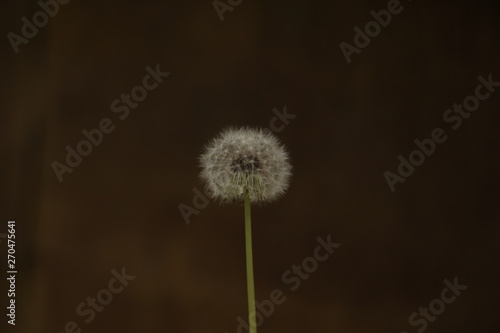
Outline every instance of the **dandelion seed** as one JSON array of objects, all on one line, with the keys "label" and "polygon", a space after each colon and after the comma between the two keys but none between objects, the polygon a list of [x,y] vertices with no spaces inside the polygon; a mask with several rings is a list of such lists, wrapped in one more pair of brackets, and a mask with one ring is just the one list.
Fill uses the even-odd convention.
[{"label": "dandelion seed", "polygon": [[243,201],[245,190],[249,194],[251,202],[257,202],[272,201],[283,195],[288,187],[289,180],[291,173],[291,168],[288,155],[283,146],[273,134],[258,129],[242,128],[240,129],[229,129],[224,131],[207,145],[204,152],[200,158],[200,163],[202,168],[201,177],[205,182],[209,194],[223,202]]}]

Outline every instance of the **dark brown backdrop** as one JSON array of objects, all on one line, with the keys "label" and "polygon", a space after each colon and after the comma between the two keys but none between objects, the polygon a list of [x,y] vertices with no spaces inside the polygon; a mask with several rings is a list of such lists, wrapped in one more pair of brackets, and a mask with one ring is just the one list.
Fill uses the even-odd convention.
[{"label": "dark brown backdrop", "polygon": [[[227,125],[269,126],[275,108],[297,115],[278,136],[290,150],[295,173],[288,194],[276,203],[253,208],[257,298],[262,301],[275,288],[286,290],[287,299],[260,328],[258,332],[417,332],[408,322],[408,316],[440,296],[444,279],[457,280],[469,288],[426,328],[428,332],[498,332],[499,176],[498,111],[500,90],[490,96],[455,132],[441,119],[445,110],[474,92],[479,74],[500,81],[498,1],[403,1],[404,10],[347,65],[338,43],[353,42],[354,28],[371,20],[370,10],[386,9],[387,1],[244,1],[220,21],[210,1],[72,1],[15,54],[6,36],[2,41],[1,120],[2,147],[0,233],[5,233],[8,218],[17,220],[18,308],[16,332],[61,332],[68,321],[76,321],[84,332],[236,332],[238,316],[246,317],[246,295],[242,207],[211,203],[186,225],[177,207],[182,203],[192,205],[193,188],[201,188],[197,158],[204,144]],[[449,138],[392,194],[382,174],[387,170],[396,172],[398,154],[406,156],[416,147],[413,140],[427,138],[435,127],[445,128]],[[66,144],[74,147],[83,137],[81,130],[95,128],[103,117],[112,119],[117,128],[60,183],[51,168],[52,161],[64,162]],[[312,254],[318,236],[329,236],[342,246],[292,293],[282,281],[282,273]],[[77,305],[107,286],[112,270],[124,268],[136,278],[88,325],[75,312]],[[171,74],[122,122],[110,109],[111,102],[142,82],[146,66],[157,66]],[[1,33],[20,33],[23,16],[31,17],[41,7],[34,1],[14,1],[2,7]],[[1,325],[5,326],[6,283],[1,283]],[[7,250],[2,241],[0,259]]]}]

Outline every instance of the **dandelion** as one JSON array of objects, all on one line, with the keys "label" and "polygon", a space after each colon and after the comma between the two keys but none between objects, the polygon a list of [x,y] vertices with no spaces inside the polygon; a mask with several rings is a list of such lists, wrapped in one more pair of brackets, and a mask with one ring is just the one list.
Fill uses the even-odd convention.
[{"label": "dandelion", "polygon": [[230,129],[224,131],[207,145],[200,159],[202,170],[201,177],[206,183],[207,191],[212,197],[224,202],[243,201],[246,191],[252,202],[272,201],[283,195],[288,187],[288,183],[291,172],[288,155],[284,148],[273,134],[261,130],[246,128]]},{"label": "dandelion", "polygon": [[273,134],[260,129],[242,128],[238,129],[227,129],[209,143],[200,158],[200,164],[202,168],[201,177],[205,182],[207,191],[210,196],[223,202],[244,202],[247,281],[248,300],[250,333],[256,333],[255,299],[253,269],[251,225],[251,215],[250,204],[253,203],[274,201],[285,193],[288,187],[291,170],[288,154],[283,146]]}]

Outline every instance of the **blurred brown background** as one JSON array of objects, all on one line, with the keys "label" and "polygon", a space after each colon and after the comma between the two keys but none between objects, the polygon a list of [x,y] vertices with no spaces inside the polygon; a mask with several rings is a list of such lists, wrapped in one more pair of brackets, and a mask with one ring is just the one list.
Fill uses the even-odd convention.
[{"label": "blurred brown background", "polygon": [[[418,332],[408,322],[408,316],[440,295],[444,279],[457,280],[469,288],[425,329],[429,332],[498,332],[499,179],[498,135],[500,90],[493,94],[454,132],[442,121],[443,112],[474,92],[479,74],[500,80],[500,7],[497,1],[403,1],[404,10],[347,65],[338,43],[353,43],[354,26],[362,27],[372,18],[369,11],[386,9],[388,1],[243,1],[221,22],[211,1],[74,1],[62,6],[55,17],[15,53],[6,36],[1,45],[1,137],[2,143],[0,233],[5,233],[8,218],[17,220],[18,301],[17,326],[7,328],[5,313],[7,283],[1,282],[2,332],[63,332],[67,322],[76,321],[83,332],[237,332],[237,316],[247,317],[242,206],[211,203],[186,225],[178,207],[181,202],[192,206],[193,188],[201,188],[197,158],[204,144],[227,125],[269,126],[275,108],[297,115],[277,136],[287,145],[295,172],[287,195],[275,203],[253,208],[255,277],[258,300],[266,299],[276,287],[285,291],[287,299],[259,328],[259,332]],[[398,154],[406,156],[416,147],[412,140],[427,138],[435,127],[445,128],[449,139],[392,194],[382,174],[387,170],[396,172]],[[74,148],[83,137],[81,131],[95,129],[102,118],[110,118],[116,127],[60,184],[51,166],[52,161],[64,162],[67,144]],[[282,273],[312,254],[318,237],[330,235],[341,247],[292,293],[282,281]],[[111,102],[141,83],[147,66],[157,66],[170,74],[124,121],[111,111]],[[108,286],[114,268],[137,277],[88,325],[74,312],[78,305]],[[2,7],[1,32],[20,34],[23,16],[30,18],[41,8],[35,1],[11,0]],[[3,259],[6,242],[0,244]]]}]

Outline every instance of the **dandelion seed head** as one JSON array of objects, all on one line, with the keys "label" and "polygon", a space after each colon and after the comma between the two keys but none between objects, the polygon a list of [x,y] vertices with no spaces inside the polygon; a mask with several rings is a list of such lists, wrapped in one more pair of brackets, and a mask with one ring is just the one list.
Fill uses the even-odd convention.
[{"label": "dandelion seed head", "polygon": [[214,198],[218,199],[222,202],[243,201],[245,192],[248,192],[251,202],[257,202],[272,201],[284,194],[288,187],[291,170],[288,154],[284,147],[272,133],[259,129],[243,128],[235,129],[231,128],[222,132],[205,147],[204,151],[200,157],[201,177],[206,183],[207,192]]}]

